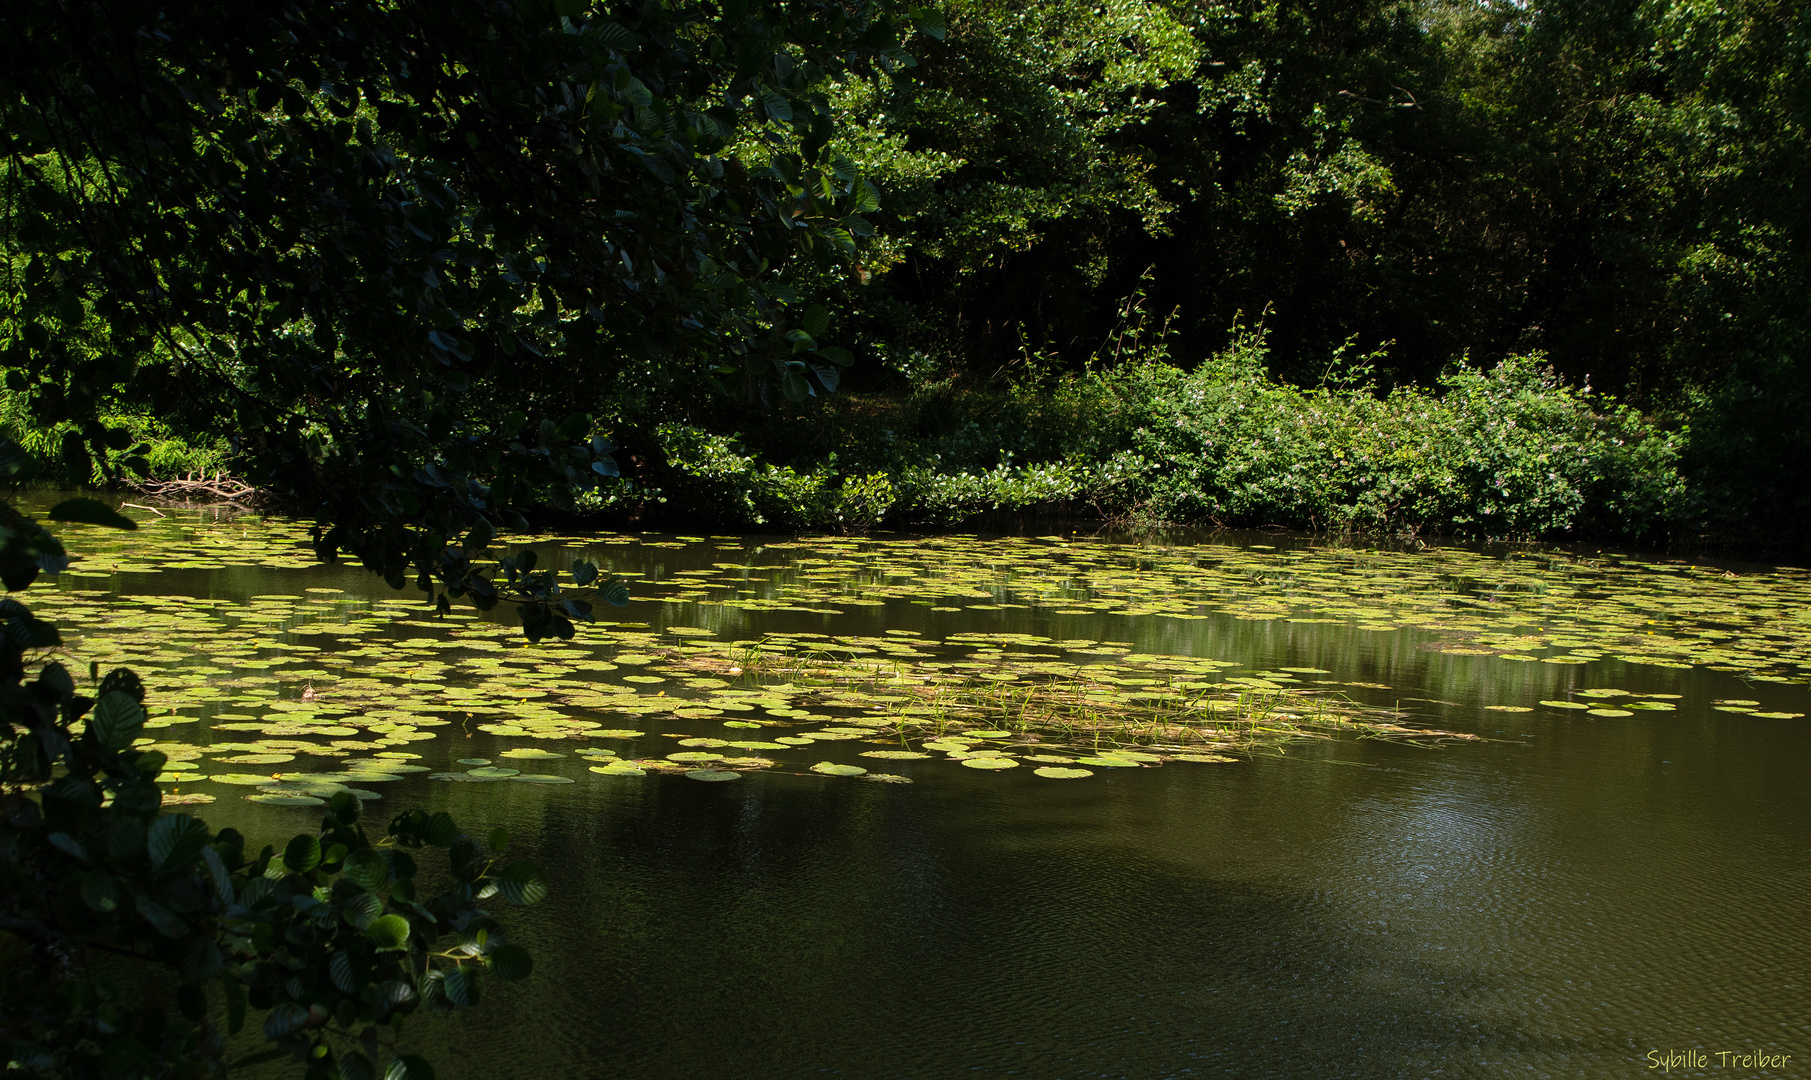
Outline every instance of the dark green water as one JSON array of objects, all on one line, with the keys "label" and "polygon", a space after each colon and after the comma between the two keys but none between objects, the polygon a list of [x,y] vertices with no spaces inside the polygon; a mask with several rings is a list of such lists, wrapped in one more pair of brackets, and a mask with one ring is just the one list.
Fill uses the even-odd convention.
[{"label": "dark green water", "polygon": [[[887,626],[946,634],[970,628],[1135,642],[1143,649],[1239,661],[1255,670],[1308,665],[1383,687],[1354,694],[1404,702],[1416,720],[1485,737],[1437,748],[1345,738],[1225,766],[1165,765],[1061,783],[913,761],[910,785],[863,784],[798,773],[754,774],[735,784],[698,784],[676,776],[594,778],[565,786],[436,783],[419,774],[385,786],[374,817],[410,806],[448,809],[464,824],[504,825],[551,873],[552,899],[503,918],[538,961],[530,982],[501,987],[456,1024],[416,1017],[404,1039],[432,1056],[442,1077],[1056,1077],[1316,1076],[1601,1077],[1651,1074],[1649,1051],[1702,1051],[1709,1065],[1665,1075],[1811,1077],[1811,722],[1711,711],[1713,699],[1756,698],[1764,709],[1811,712],[1805,684],[1744,682],[1740,672],[1661,668],[1607,659],[1568,667],[1428,651],[1429,633],[1212,615],[1183,623],[1160,615],[1053,615],[1041,608],[939,612],[892,600],[836,616],[753,611],[727,617],[737,628],[874,633]],[[356,571],[237,568],[114,577],[118,591],[236,598],[321,584],[387,597]],[[1487,701],[1541,700],[1589,685],[1681,694],[1677,713],[1614,718],[1482,711]],[[220,803],[196,811],[271,839],[311,825],[315,811],[248,804],[222,786]],[[614,566],[663,578],[720,553],[613,546]],[[442,728],[425,756],[493,756],[508,740]],[[642,598],[623,617],[656,625],[700,621],[687,602]],[[1783,1068],[1740,1069],[1717,1053],[1791,1054]]]}]

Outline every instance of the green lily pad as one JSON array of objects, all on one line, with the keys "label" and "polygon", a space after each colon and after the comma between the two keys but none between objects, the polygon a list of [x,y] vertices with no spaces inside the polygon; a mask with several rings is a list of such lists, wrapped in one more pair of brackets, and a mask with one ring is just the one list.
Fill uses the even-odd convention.
[{"label": "green lily pad", "polygon": [[667,755],[667,760],[679,762],[702,762],[719,760],[724,756],[719,754],[699,751],[689,751]]},{"label": "green lily pad", "polygon": [[1093,756],[1076,759],[1081,764],[1112,768],[1137,768],[1142,767],[1140,762],[1121,757]]},{"label": "green lily pad", "polygon": [[240,786],[259,786],[273,781],[273,776],[266,774],[221,773],[209,775],[195,778],[218,783]]},{"label": "green lily pad", "polygon": [[1611,708],[1593,708],[1588,711],[1586,715],[1600,717],[1627,717],[1635,714],[1628,710]]},{"label": "green lily pad", "polygon": [[1001,757],[991,757],[971,756],[962,760],[961,764],[966,767],[987,770],[1000,770],[1019,767],[1019,762],[1011,758]]},{"label": "green lily pad", "polygon": [[1796,719],[1804,717],[1805,713],[1794,712],[1770,711],[1768,712],[1756,712],[1749,714],[1757,718],[1772,719]]},{"label": "green lily pad", "polygon": [[841,776],[856,776],[864,774],[869,770],[859,766],[822,761],[811,766],[811,771],[826,775]]},{"label": "green lily pad", "polygon": [[1544,700],[1539,702],[1539,704],[1553,708],[1576,710],[1585,710],[1591,708],[1589,704],[1578,702],[1551,700]]},{"label": "green lily pad", "polygon": [[491,760],[483,758],[462,758],[456,760],[456,764],[479,767],[491,765]]},{"label": "green lily pad", "polygon": [[1056,779],[1075,779],[1088,777],[1094,775],[1090,769],[1046,765],[1035,769],[1034,774],[1041,777]]},{"label": "green lily pad", "polygon": [[589,767],[589,771],[602,775],[621,776],[646,776],[646,770],[627,763],[619,762],[608,765]]},{"label": "green lily pad", "polygon": [[500,752],[499,757],[524,760],[549,760],[562,758],[566,755],[537,748],[510,748]]},{"label": "green lily pad", "polygon": [[862,752],[860,756],[883,759],[929,759],[932,755],[918,751],[898,750],[875,750]]},{"label": "green lily pad", "polygon": [[501,778],[519,775],[519,770],[492,766],[469,769],[469,775],[481,777],[496,777]]},{"label": "green lily pad", "polygon": [[1226,755],[1193,753],[1175,755],[1174,760],[1183,762],[1206,763],[1221,763],[1236,762],[1238,758]]},{"label": "green lily pad", "polygon": [[741,774],[736,771],[712,769],[695,769],[686,771],[683,775],[690,779],[708,782],[720,782],[741,779]]},{"label": "green lily pad", "polygon": [[325,800],[313,796],[298,794],[259,793],[245,796],[246,801],[268,805],[289,806],[319,806],[325,804]]}]

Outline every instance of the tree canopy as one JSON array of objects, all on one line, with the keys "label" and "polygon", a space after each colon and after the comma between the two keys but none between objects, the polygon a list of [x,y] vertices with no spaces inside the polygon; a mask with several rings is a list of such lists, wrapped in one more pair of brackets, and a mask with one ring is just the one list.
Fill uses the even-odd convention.
[{"label": "tree canopy", "polygon": [[[150,402],[180,430],[227,432],[247,476],[322,522],[321,555],[347,550],[399,586],[408,575],[489,602],[493,592],[451,540],[475,529],[472,550],[525,506],[563,506],[618,468],[593,416],[605,402],[660,386],[741,380],[751,391],[800,398],[835,386],[849,353],[830,344],[826,310],[799,302],[782,270],[848,259],[877,195],[846,158],[831,155],[826,80],[911,63],[900,43],[908,25],[879,9],[817,0],[780,4],[395,3],[345,2],[262,5],[254,18],[232,3],[21,4],[1,15],[0,143],[9,307],[0,335],[8,383],[44,425],[77,424],[63,450],[73,461],[143,467],[127,434],[96,419],[114,401]],[[531,594],[529,624],[566,633],[573,611]]]}]

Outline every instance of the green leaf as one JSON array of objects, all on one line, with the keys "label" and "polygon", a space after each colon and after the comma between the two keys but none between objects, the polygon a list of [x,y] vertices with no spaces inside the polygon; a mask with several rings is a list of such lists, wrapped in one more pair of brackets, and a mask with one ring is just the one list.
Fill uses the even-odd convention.
[{"label": "green leaf", "polygon": [[457,840],[459,833],[458,826],[452,817],[444,812],[437,812],[429,818],[421,833],[422,840],[426,843],[439,847],[449,847]]},{"label": "green leaf", "polygon": [[209,838],[209,830],[205,823],[185,814],[165,814],[159,816],[150,826],[147,837],[147,850],[154,867],[161,870],[184,866],[199,855]]},{"label": "green leaf", "polygon": [[938,41],[944,40],[947,30],[944,13],[925,6],[911,9],[910,16],[915,28],[924,35]]},{"label": "green leaf", "polygon": [[365,930],[366,936],[381,950],[394,950],[404,948],[409,938],[410,924],[405,917],[395,914],[389,914],[373,920]]},{"label": "green leaf", "polygon": [[110,691],[101,695],[88,719],[89,730],[102,747],[116,752],[128,748],[141,732],[146,716],[141,705],[126,693],[119,691]]},{"label": "green leaf", "polygon": [[384,1080],[435,1080],[434,1071],[424,1059],[414,1055],[403,1055],[393,1060],[386,1071]]},{"label": "green leaf", "polygon": [[617,607],[626,607],[630,601],[630,597],[625,580],[619,577],[613,577],[599,587],[599,597],[609,605]]},{"label": "green leaf", "polygon": [[375,1019],[379,1024],[384,1023],[395,1013],[408,1013],[415,1008],[419,1000],[416,990],[406,982],[398,980],[390,980],[378,985],[372,1004]]},{"label": "green leaf", "polygon": [[481,988],[479,970],[476,966],[459,966],[447,972],[443,982],[443,992],[449,1001],[456,1006],[463,1007],[475,1006],[479,1002]]},{"label": "green leaf", "polygon": [[376,895],[368,892],[354,895],[346,899],[341,911],[342,917],[349,925],[362,930],[368,927],[382,913],[382,903]]},{"label": "green leaf", "polygon": [[220,976],[227,1008],[227,1029],[229,1034],[236,1034],[243,1028],[246,1009],[246,997],[236,975],[230,971],[223,971]]},{"label": "green leaf", "polygon": [[467,554],[474,555],[482,553],[491,543],[494,539],[495,533],[490,521],[481,519],[477,525],[473,527],[464,540],[462,545]]},{"label": "green leaf", "polygon": [[357,994],[363,989],[366,973],[363,965],[357,962],[351,952],[345,949],[335,950],[329,961],[329,975],[334,985],[343,992]]},{"label": "green leaf", "polygon": [[547,896],[547,883],[544,873],[538,865],[524,860],[509,864],[496,878],[500,891],[511,901],[520,905],[534,904]]},{"label": "green leaf", "polygon": [[598,579],[599,571],[595,563],[587,560],[579,560],[572,564],[571,571],[576,585],[581,588],[588,587]]},{"label": "green leaf", "polygon": [[315,869],[321,863],[322,851],[318,837],[298,833],[286,846],[283,855],[283,865],[293,874],[305,874]]},{"label": "green leaf", "polygon": [[533,965],[532,956],[524,949],[511,943],[494,948],[487,956],[487,962],[492,973],[502,981],[517,981],[527,977],[532,973]]},{"label": "green leaf", "polygon": [[94,871],[87,874],[82,880],[81,893],[84,903],[97,912],[108,913],[118,909],[120,897],[117,887],[110,876],[100,871]]},{"label": "green leaf", "polygon": [[268,1015],[263,1028],[265,1037],[269,1040],[278,1040],[294,1034],[302,1030],[307,1023],[308,1011],[295,1002],[285,1001],[274,1006]]},{"label": "green leaf", "polygon": [[828,329],[829,321],[829,312],[819,304],[813,304],[807,309],[802,320],[802,326],[806,333],[814,338],[821,336]]},{"label": "green leaf", "polygon": [[341,824],[350,825],[359,818],[362,807],[360,800],[349,792],[337,792],[329,801],[329,811],[332,817]]},{"label": "green leaf", "polygon": [[184,936],[190,931],[188,925],[170,910],[146,895],[141,894],[136,898],[135,907],[139,914],[158,932],[169,938],[179,938]]},{"label": "green leaf", "polygon": [[360,848],[347,856],[342,869],[343,876],[368,892],[375,893],[389,881],[389,867],[381,852],[371,848]]},{"label": "green leaf", "polygon": [[375,1066],[366,1055],[358,1051],[346,1051],[339,1060],[339,1069],[342,1080],[375,1080],[376,1074]]},{"label": "green leaf", "polygon": [[90,498],[73,498],[59,503],[48,512],[48,518],[54,521],[87,524],[124,530],[135,530],[139,527],[136,522],[118,513],[101,502]]}]

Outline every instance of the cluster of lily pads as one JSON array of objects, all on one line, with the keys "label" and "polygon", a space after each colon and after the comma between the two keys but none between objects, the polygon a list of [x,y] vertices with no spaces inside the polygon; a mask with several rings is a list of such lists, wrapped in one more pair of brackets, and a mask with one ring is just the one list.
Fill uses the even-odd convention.
[{"label": "cluster of lily pads", "polygon": [[[151,687],[148,741],[169,757],[170,802],[212,800],[208,785],[241,786],[255,802],[309,806],[340,791],[376,799],[376,787],[420,772],[442,781],[566,784],[585,778],[673,773],[712,783],[766,770],[907,782],[910,761],[950,760],[972,770],[1065,779],[1171,762],[1224,762],[1283,741],[1342,731],[1411,739],[1429,735],[1392,712],[1349,700],[1353,688],[1388,689],[1310,666],[1251,671],[1232,661],[1060,633],[1070,616],[1145,617],[1162,624],[1221,617],[1348,625],[1364,632],[1410,629],[1445,653],[1574,666],[1605,657],[1664,667],[1709,666],[1758,682],[1801,683],[1811,668],[1811,575],[1792,570],[1737,576],[1701,567],[1553,555],[1495,557],[1457,549],[1422,553],[1217,545],[1164,548],[1042,538],[823,539],[756,542],[733,537],[522,537],[629,577],[641,621],[592,624],[572,642],[522,643],[517,627],[466,610],[435,619],[418,594],[373,598],[362,572],[319,567],[308,552],[306,529],[292,522],[174,512],[129,535],[83,534],[58,589],[34,590],[34,607],[61,627],[78,667],[132,666]],[[913,611],[920,626],[946,612],[1032,612],[1051,634],[983,630],[832,632],[864,608]],[[1668,714],[1679,695],[1598,688],[1537,702],[1539,707],[1608,719]],[[1730,697],[1710,707],[1759,719],[1796,719],[1800,714]],[[819,744],[862,743],[857,762],[821,760]],[[576,777],[558,772],[575,757],[586,766]],[[1533,703],[1486,706],[1508,712],[1533,711]],[[671,738],[679,749],[656,753],[652,740]],[[801,614],[825,629],[798,629]]]}]

